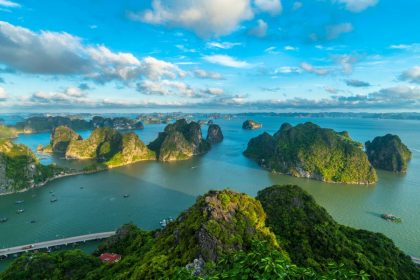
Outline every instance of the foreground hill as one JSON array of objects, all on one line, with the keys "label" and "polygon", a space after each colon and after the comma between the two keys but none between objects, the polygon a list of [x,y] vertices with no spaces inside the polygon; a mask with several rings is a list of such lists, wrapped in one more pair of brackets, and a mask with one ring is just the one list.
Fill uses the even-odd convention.
[{"label": "foreground hill", "polygon": [[40,164],[36,157],[30,149],[24,145],[14,143],[9,140],[0,140],[0,193],[5,192],[13,192],[38,186],[43,184],[52,178],[63,173],[63,169],[51,165],[47,166]]},{"label": "foreground hill", "polygon": [[[116,235],[106,241],[92,257],[77,250],[54,253],[39,253],[21,256],[0,277],[2,279],[256,279],[419,279],[420,272],[405,254],[396,248],[392,241],[380,234],[357,230],[339,225],[307,194],[295,186],[274,186],[260,192],[257,200],[246,195],[228,190],[218,191],[211,191],[197,199],[196,203],[163,229],[152,231],[143,231],[132,225],[126,225],[119,229]],[[105,252],[115,253],[123,256],[119,262],[112,264],[103,264],[99,262],[97,256]]]},{"label": "foreground hill", "polygon": [[0,140],[3,139],[9,139],[16,138],[17,136],[17,132],[15,128],[6,126],[4,125],[0,125]]},{"label": "foreground hill", "polygon": [[189,123],[184,119],[179,119],[174,124],[170,124],[165,127],[164,132],[159,133],[158,138],[149,144],[148,147],[152,150],[156,152],[159,161],[172,161],[189,159],[193,156],[205,153],[210,150],[211,146],[210,142],[203,139],[200,125],[196,122],[192,121]]},{"label": "foreground hill", "polygon": [[315,124],[308,122],[294,127],[286,123],[282,125],[279,131],[272,136],[267,133],[264,133],[257,137],[250,140],[247,148],[244,154],[249,157],[255,160],[262,166],[272,171],[286,174],[298,177],[310,178],[327,182],[332,182],[358,184],[371,184],[377,181],[376,172],[369,162],[367,156],[363,151],[361,145],[351,139],[347,132],[338,133],[331,129],[322,128]]},{"label": "foreground hill", "polygon": [[370,161],[375,168],[381,169],[394,172],[407,172],[408,161],[411,160],[411,152],[406,145],[402,143],[401,139],[396,135],[387,134],[387,135],[380,137],[375,137],[372,142],[369,141],[365,143],[366,148],[366,152]]}]

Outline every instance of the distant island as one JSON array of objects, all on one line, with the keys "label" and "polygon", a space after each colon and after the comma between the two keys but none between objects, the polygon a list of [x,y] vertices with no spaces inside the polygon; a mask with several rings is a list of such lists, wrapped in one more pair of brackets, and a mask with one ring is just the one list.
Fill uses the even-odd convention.
[{"label": "distant island", "polygon": [[375,168],[381,169],[394,172],[401,172],[403,173],[407,171],[408,162],[410,161],[412,156],[411,152],[405,144],[403,144],[399,136],[395,135],[388,134],[381,137],[376,137],[372,142],[368,140],[365,144],[366,150],[369,160]]},{"label": "distant island", "polygon": [[203,139],[202,135],[201,126],[196,122],[192,121],[189,123],[184,119],[180,119],[174,123],[166,126],[163,132],[160,132],[156,140],[152,141],[148,146],[151,150],[155,152],[159,161],[172,161],[188,159],[196,155],[204,154],[211,149],[211,145],[209,141]]},{"label": "distant island", "polygon": [[[271,186],[259,192],[256,199],[244,194],[228,190],[210,191],[198,197],[195,204],[181,214],[178,218],[161,229],[150,231],[144,231],[131,224],[122,226],[115,235],[103,243],[93,255],[88,255],[80,250],[69,250],[50,253],[30,253],[17,258],[6,271],[0,274],[0,279],[49,279],[51,275],[58,279],[186,279],[194,280],[205,279],[397,279],[405,280],[420,279],[420,271],[407,255],[397,248],[391,240],[382,234],[356,229],[341,225],[334,221],[324,208],[318,205],[311,196],[296,186]],[[106,255],[115,256],[117,261],[100,260],[100,256]]]},{"label": "distant island", "polygon": [[273,172],[277,172],[294,176],[314,179],[326,182],[330,182],[356,184],[374,184],[377,180],[377,176],[375,170],[370,164],[366,155],[362,149],[362,144],[356,142],[352,140],[347,132],[342,132],[338,133],[331,129],[322,128],[315,124],[308,122],[294,127],[288,123],[284,123],[281,127],[279,131],[272,136],[268,133],[264,133],[257,137],[250,140],[244,154],[248,157],[256,161],[262,166]]},{"label": "distant island", "polygon": [[54,116],[34,116],[28,118],[21,122],[16,123],[15,127],[18,132],[27,134],[53,131],[56,127],[65,126],[75,130],[89,130],[101,127],[110,127],[119,130],[130,130],[143,129],[144,127],[143,123],[138,120],[121,117],[113,118],[106,118],[99,116],[94,116],[90,121],[76,117]]},{"label": "distant island", "polygon": [[68,171],[53,165],[47,166],[40,164],[36,157],[30,149],[24,145],[20,144],[16,144],[9,140],[0,140],[0,194],[10,193],[24,190],[42,185],[51,180],[57,177],[65,176]]},{"label": "distant island", "polygon": [[243,123],[242,128],[248,130],[258,129],[262,127],[262,124],[257,122],[253,120],[247,120]]}]

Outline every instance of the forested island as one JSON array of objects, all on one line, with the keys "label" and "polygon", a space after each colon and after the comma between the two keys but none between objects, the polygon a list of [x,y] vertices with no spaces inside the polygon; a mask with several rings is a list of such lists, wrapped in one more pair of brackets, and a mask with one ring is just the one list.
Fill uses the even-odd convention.
[{"label": "forested island", "polygon": [[29,148],[21,144],[16,144],[9,140],[0,140],[0,194],[4,193],[8,193],[25,190],[34,187],[39,186],[58,176],[64,176],[67,171],[54,165],[47,166],[40,164],[37,158]]},{"label": "forested island", "polygon": [[[93,255],[88,255],[79,250],[73,250],[50,253],[34,253],[26,254],[16,259],[8,269],[0,275],[0,279],[186,279],[399,279],[420,279],[420,272],[411,259],[396,247],[391,240],[381,234],[343,226],[335,222],[323,208],[316,204],[313,198],[297,186],[271,186],[259,192],[256,199],[242,193],[237,193],[230,190],[211,191],[197,198],[196,203],[163,229],[151,231],[144,231],[133,225],[125,225],[118,230],[116,234],[101,245]],[[103,253],[118,254],[122,259],[115,263],[101,263],[98,257]]]},{"label": "forested island", "polygon": [[263,167],[271,171],[291,175],[297,177],[301,177],[314,179],[326,182],[331,182],[357,184],[374,184],[377,180],[377,176],[375,170],[370,164],[366,155],[362,149],[362,144],[352,140],[346,131],[338,133],[331,129],[322,128],[315,124],[308,122],[294,127],[288,123],[284,123],[279,130],[273,136],[267,133],[264,133],[257,137],[250,140],[244,154],[257,162]]}]

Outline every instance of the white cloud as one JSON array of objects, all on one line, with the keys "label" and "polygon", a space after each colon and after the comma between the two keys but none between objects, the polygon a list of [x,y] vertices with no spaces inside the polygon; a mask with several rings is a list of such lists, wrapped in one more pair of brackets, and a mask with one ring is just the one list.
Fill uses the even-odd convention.
[{"label": "white cloud", "polygon": [[288,45],[284,47],[284,50],[289,51],[296,51],[299,49],[297,47],[293,47],[293,46]]},{"label": "white cloud", "polygon": [[400,79],[408,81],[412,83],[419,83],[420,85],[420,66],[415,66],[407,70],[400,75]]},{"label": "white cloud", "polygon": [[6,7],[9,8],[18,8],[22,6],[18,3],[7,0],[0,0],[0,6]]},{"label": "white cloud", "polygon": [[296,73],[300,73],[303,71],[300,68],[296,67],[286,66],[282,66],[284,67],[280,67],[276,69],[275,68],[274,74],[289,74]]},{"label": "white cloud", "polygon": [[280,52],[275,49],[278,49],[274,46],[273,46],[266,48],[264,51],[264,52],[269,54],[276,55],[280,53]]},{"label": "white cloud", "polygon": [[346,9],[352,12],[356,12],[354,13],[360,12],[370,7],[372,7],[376,5],[379,1],[380,0],[334,0],[332,1],[337,2],[345,5]]},{"label": "white cloud", "polygon": [[200,91],[205,94],[212,95],[216,96],[221,95],[224,93],[224,90],[220,88],[210,88]]},{"label": "white cloud", "polygon": [[359,59],[355,56],[351,55],[340,55],[342,56],[337,56],[334,58],[337,63],[341,65],[342,69],[342,72],[347,75],[351,74],[353,71],[353,64]]},{"label": "white cloud", "polygon": [[212,63],[221,65],[234,68],[246,68],[252,66],[248,62],[239,60],[236,59],[227,55],[211,55],[209,56],[205,56],[204,59],[209,62]]},{"label": "white cloud", "polygon": [[249,34],[256,37],[265,37],[267,33],[268,25],[264,20],[259,19],[256,26],[250,29],[249,30]]},{"label": "white cloud", "polygon": [[8,99],[8,95],[6,91],[3,87],[0,87],[0,101],[4,101]]},{"label": "white cloud", "polygon": [[230,49],[236,46],[238,46],[242,45],[242,43],[234,42],[208,42],[207,45],[208,48],[213,48],[226,49]]},{"label": "white cloud", "polygon": [[310,73],[311,73],[322,76],[328,74],[330,71],[328,69],[324,68],[317,68],[312,65],[308,63],[305,62],[301,64],[301,68],[306,71]]},{"label": "white cloud", "polygon": [[251,6],[250,0],[214,0],[210,1],[206,0],[187,1],[183,0],[169,0],[164,2],[159,0],[152,0],[152,9],[136,13],[130,13],[129,16],[132,20],[139,20],[147,23],[154,24],[163,25],[171,27],[181,27],[191,30],[201,37],[209,38],[210,37],[217,37],[229,34],[236,30],[241,21],[252,19],[254,13]]},{"label": "white cloud", "polygon": [[326,27],[326,39],[328,40],[332,40],[337,38],[341,35],[345,33],[347,33],[353,31],[353,27],[351,23],[340,23],[342,24],[331,25]]},{"label": "white cloud", "polygon": [[269,13],[271,15],[277,15],[282,12],[282,4],[280,0],[255,0],[255,4],[261,11]]},{"label": "white cloud", "polygon": [[224,78],[220,73],[208,71],[201,69],[197,69],[195,70],[194,71],[194,75],[199,78],[206,79],[220,80],[224,79]]},{"label": "white cloud", "polygon": [[143,80],[137,84],[137,91],[143,94],[150,95],[162,95],[166,96],[173,95],[193,97],[195,96],[194,90],[187,84],[181,81],[167,80],[154,81],[150,80]]}]

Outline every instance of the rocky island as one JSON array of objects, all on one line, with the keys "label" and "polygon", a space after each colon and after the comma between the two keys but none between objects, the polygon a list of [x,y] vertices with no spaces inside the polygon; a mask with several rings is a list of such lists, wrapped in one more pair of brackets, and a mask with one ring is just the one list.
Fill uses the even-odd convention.
[{"label": "rocky island", "polygon": [[405,144],[403,144],[399,136],[390,134],[380,137],[375,137],[373,141],[369,141],[365,143],[366,151],[368,158],[372,165],[376,168],[394,172],[406,172],[408,164],[411,158],[411,152]]},{"label": "rocky island", "polygon": [[166,126],[163,132],[159,133],[158,138],[148,145],[149,149],[155,152],[159,161],[168,161],[185,160],[190,158],[193,156],[203,154],[209,151],[211,147],[210,143],[202,138],[201,126],[196,122],[192,121],[189,123],[184,119],[180,119],[174,123]]},{"label": "rocky island", "polygon": [[61,168],[51,165],[47,166],[40,164],[36,157],[30,149],[24,145],[14,143],[9,140],[0,140],[0,193],[10,193],[24,190],[42,185],[54,178],[65,175],[65,171]]},{"label": "rocky island", "polygon": [[[105,127],[95,129],[88,139],[84,140],[68,128],[59,127],[55,129],[55,133],[53,133],[51,145],[55,143],[62,143],[62,148],[67,146],[64,153],[67,158],[80,159],[93,159],[105,166],[107,168],[125,165],[144,160],[155,160],[155,153],[148,149],[135,133],[129,133],[123,134],[113,128]],[[66,131],[66,133],[57,133],[57,131]]]},{"label": "rocky island", "polygon": [[[391,240],[381,234],[355,229],[336,223],[323,208],[316,204],[313,198],[296,186],[273,186],[259,192],[256,200],[245,194],[229,190],[211,191],[197,198],[196,203],[162,229],[147,231],[142,230],[133,225],[125,225],[119,229],[115,235],[103,243],[93,255],[89,255],[79,250],[62,251],[50,253],[32,253],[24,255],[15,260],[7,270],[0,275],[0,279],[49,279],[52,274],[57,279],[186,279],[194,280],[205,279],[345,279],[420,279],[420,271],[406,254],[398,249]],[[120,256],[119,261],[114,263],[102,263],[98,257],[105,253]]]},{"label": "rocky island", "polygon": [[283,124],[278,132],[273,135],[266,133],[254,138],[249,141],[248,146],[244,154],[248,157],[256,161],[263,167],[271,171],[291,175],[297,177],[301,177],[314,179],[326,182],[331,182],[355,184],[371,184],[377,182],[377,176],[375,170],[370,164],[366,155],[362,149],[362,145],[352,140],[347,132],[338,133],[331,129],[322,128],[315,124],[308,122],[294,127],[287,123]]},{"label": "rocky island", "polygon": [[224,138],[222,131],[219,125],[215,124],[209,124],[207,136],[206,140],[212,144],[216,144],[222,142]]},{"label": "rocky island", "polygon": [[247,120],[243,123],[242,128],[246,130],[251,130],[258,129],[262,128],[262,124],[257,122],[253,120]]}]

